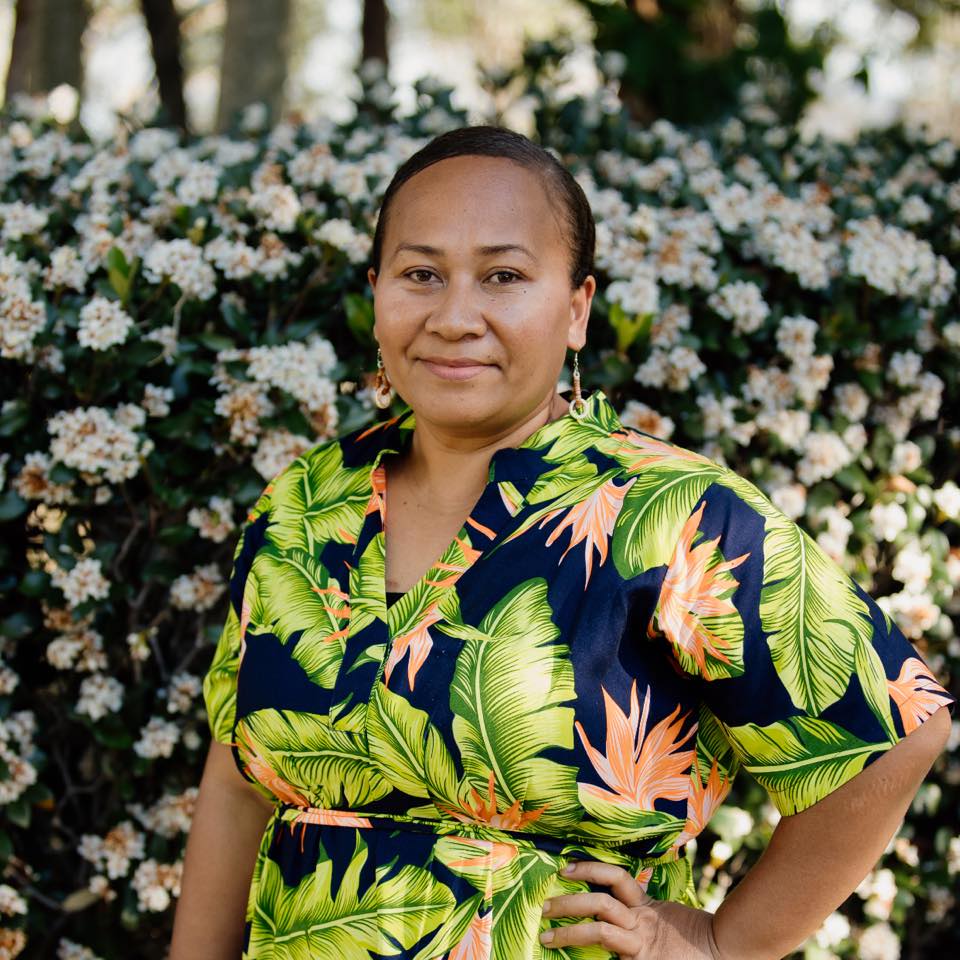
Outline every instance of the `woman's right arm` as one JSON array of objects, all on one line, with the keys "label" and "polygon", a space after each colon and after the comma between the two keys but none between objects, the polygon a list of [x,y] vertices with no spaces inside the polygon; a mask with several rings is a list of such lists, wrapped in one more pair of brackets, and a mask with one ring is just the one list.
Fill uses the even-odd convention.
[{"label": "woman's right arm", "polygon": [[229,746],[213,740],[208,753],[186,850],[180,897],[176,912],[169,960],[237,960],[241,954],[245,912],[250,883],[262,834],[274,806],[245,780],[236,766]]}]

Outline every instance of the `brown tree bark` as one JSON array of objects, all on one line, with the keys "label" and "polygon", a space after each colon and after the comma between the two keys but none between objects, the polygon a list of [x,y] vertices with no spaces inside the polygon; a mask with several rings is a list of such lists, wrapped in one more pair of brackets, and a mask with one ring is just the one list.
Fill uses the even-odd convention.
[{"label": "brown tree bark", "polygon": [[227,16],[224,34],[224,47],[221,68],[221,82],[217,116],[217,130],[222,131],[228,127],[237,111],[255,102],[265,102],[272,118],[278,118],[283,106],[284,87],[287,73],[291,0],[227,0]]},{"label": "brown tree bark", "polygon": [[388,36],[389,13],[385,0],[364,0],[362,28],[362,61],[373,59],[379,59],[386,67],[389,63]]},{"label": "brown tree bark", "polygon": [[19,92],[34,94],[47,92],[61,83],[68,83],[80,92],[83,84],[82,37],[89,18],[89,12],[85,0],[17,0],[15,11],[15,24],[11,59],[6,84],[6,96]]},{"label": "brown tree bark", "polygon": [[186,130],[186,112],[183,89],[184,77],[181,55],[180,18],[172,0],[141,0],[141,7],[150,38],[161,103],[169,123],[182,129]]}]

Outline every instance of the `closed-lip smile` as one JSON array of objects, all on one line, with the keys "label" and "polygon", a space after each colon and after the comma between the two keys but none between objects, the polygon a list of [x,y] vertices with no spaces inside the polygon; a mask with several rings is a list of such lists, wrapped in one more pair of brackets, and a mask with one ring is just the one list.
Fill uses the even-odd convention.
[{"label": "closed-lip smile", "polygon": [[427,356],[420,359],[433,364],[458,367],[477,366],[482,366],[489,365],[481,361],[476,359],[465,357],[448,358],[435,356]]},{"label": "closed-lip smile", "polygon": [[467,357],[424,356],[419,359],[431,373],[443,379],[452,380],[465,380],[477,375],[492,365],[479,360]]}]

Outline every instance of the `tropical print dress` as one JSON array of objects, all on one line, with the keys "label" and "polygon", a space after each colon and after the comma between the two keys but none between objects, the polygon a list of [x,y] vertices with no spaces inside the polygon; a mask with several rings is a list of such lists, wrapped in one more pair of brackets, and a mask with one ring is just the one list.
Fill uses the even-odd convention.
[{"label": "tropical print dress", "polygon": [[232,747],[241,772],[276,804],[259,849],[247,906],[244,957],[269,960],[610,958],[602,948],[542,948],[537,934],[565,921],[540,917],[545,898],[587,888],[557,873],[570,859],[597,859],[625,866],[655,898],[696,903],[685,844],[703,829],[742,766],[758,780],[784,815],[803,810],[840,786],[952,699],[881,608],[794,523],[735,472],[682,447],[622,426],[607,398],[597,390],[580,420],[567,414],[492,457],[487,485],[459,533],[420,581],[388,607],[385,600],[384,531],[389,519],[388,456],[405,451],[414,430],[413,412],[312,448],[270,482],[248,517],[234,555],[229,614],[203,687],[213,736]]}]

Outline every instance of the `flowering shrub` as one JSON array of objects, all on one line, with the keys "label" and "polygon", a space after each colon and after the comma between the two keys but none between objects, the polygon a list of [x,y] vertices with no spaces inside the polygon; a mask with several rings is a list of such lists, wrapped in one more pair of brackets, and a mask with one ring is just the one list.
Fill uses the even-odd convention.
[{"label": "flowering shrub", "polygon": [[[466,121],[450,104],[450,92],[425,79],[414,115],[395,116],[386,80],[369,72],[356,121],[289,124],[182,142],[173,131],[146,128],[100,148],[58,130],[24,104],[0,126],[0,568],[0,852],[6,863],[0,894],[0,957],[14,957],[29,943],[37,957],[163,957],[208,733],[199,687],[225,614],[225,579],[238,526],[268,479],[313,443],[371,420],[372,310],[364,277],[378,201],[396,166],[435,133]],[[533,66],[526,80],[542,138],[575,172],[597,215],[599,293],[583,363],[585,384],[607,390],[629,424],[726,462],[759,485],[863,585],[916,643],[944,684],[960,678],[960,491],[958,487],[960,321],[954,258],[960,248],[960,163],[955,146],[892,129],[847,146],[800,142],[750,87],[738,118],[691,132],[663,122],[636,129],[619,110],[612,79],[594,98],[563,101]],[[960,860],[960,723],[878,869],[804,947],[805,956],[887,958],[936,955],[960,944],[954,911]],[[711,908],[749,867],[772,832],[777,816],[759,786],[745,779],[700,839],[696,865],[701,897]]]}]

